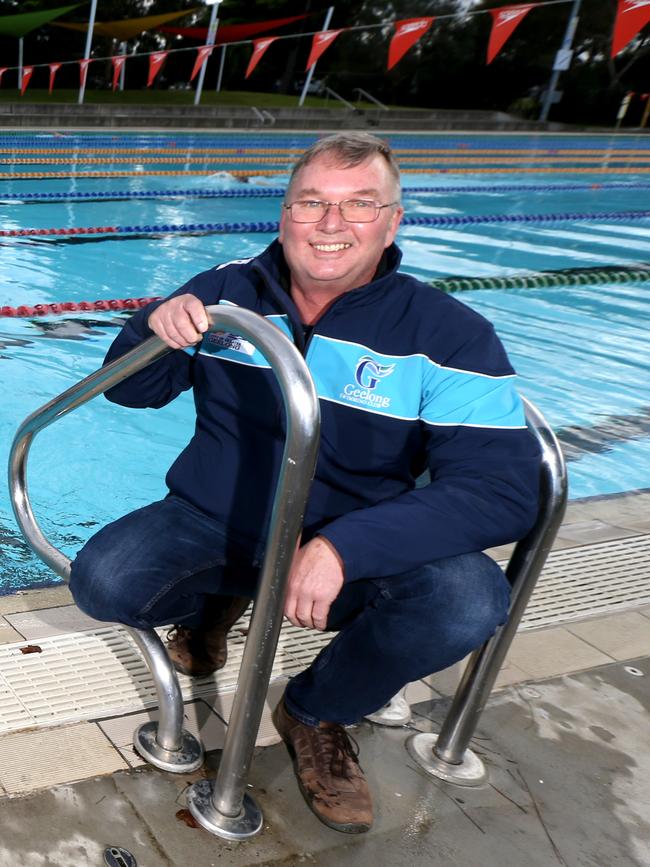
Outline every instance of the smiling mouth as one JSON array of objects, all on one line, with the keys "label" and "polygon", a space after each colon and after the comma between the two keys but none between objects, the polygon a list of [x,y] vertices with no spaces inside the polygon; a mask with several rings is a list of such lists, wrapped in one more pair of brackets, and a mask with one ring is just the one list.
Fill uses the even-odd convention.
[{"label": "smiling mouth", "polygon": [[319,243],[313,243],[312,246],[315,249],[320,252],[338,252],[349,248],[353,245],[350,243],[345,243],[339,242],[337,243]]}]

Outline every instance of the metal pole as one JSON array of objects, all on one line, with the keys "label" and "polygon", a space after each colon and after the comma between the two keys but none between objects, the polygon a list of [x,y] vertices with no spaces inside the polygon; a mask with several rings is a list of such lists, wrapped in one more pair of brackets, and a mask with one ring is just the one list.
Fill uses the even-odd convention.
[{"label": "metal pole", "polygon": [[[125,69],[126,65],[125,60],[120,71],[119,82],[119,90],[124,92],[125,80]],[[120,54],[126,57],[128,49],[128,43],[125,41],[120,44],[119,50]]]},{"label": "metal pole", "polygon": [[23,75],[23,50],[24,48],[23,37],[20,37],[18,41],[18,88],[20,91],[22,87]]},{"label": "metal pole", "polygon": [[216,92],[220,92],[222,85],[222,81],[224,69],[227,45],[223,43],[222,49],[216,87]]},{"label": "metal pole", "polygon": [[544,122],[547,120],[556,86],[561,72],[569,67],[571,58],[570,54],[574,37],[578,22],[578,15],[581,3],[581,0],[574,0],[572,9],[567,27],[561,47],[556,56],[554,63],[552,75],[548,87],[540,115],[539,120]]},{"label": "metal pole", "polygon": [[[216,0],[212,4],[211,15],[208,28],[208,32],[206,42],[207,45],[214,45],[218,24],[218,20],[217,13],[221,0]],[[200,69],[198,79],[194,100],[194,105],[198,105],[200,102],[205,74],[206,66],[207,68],[208,58],[206,58]]]},{"label": "metal pole", "polygon": [[[259,587],[240,671],[237,689],[216,781],[204,780],[194,784],[187,792],[188,807],[195,819],[205,828],[221,838],[239,840],[248,838],[261,831],[262,817],[258,807],[246,792],[246,783],[266,695],[281,624],[286,581],[301,529],[303,514],[314,472],[318,449],[319,419],[317,394],[304,361],[292,343],[276,340],[263,343],[261,330],[257,335],[243,318],[233,318],[233,330],[256,343],[278,377],[287,417],[287,431],[280,478],[276,490]],[[248,313],[252,323],[255,314],[239,309],[238,314]],[[218,308],[208,308],[209,313]]]},{"label": "metal pole", "polygon": [[[308,71],[299,101],[299,106],[302,107],[315,69],[316,63],[314,63]],[[327,31],[334,11],[334,7],[330,6],[327,11],[325,21],[323,26],[321,32]]]},{"label": "metal pole", "polygon": [[[97,0],[92,0],[91,8],[87,32],[86,42],[84,55],[84,59],[88,60],[90,57],[95,18],[97,5]],[[86,76],[85,75],[80,83],[78,100],[78,104],[83,104],[84,100]]]},{"label": "metal pole", "polygon": [[474,786],[484,782],[487,775],[482,762],[468,747],[470,741],[549,552],[565,511],[568,491],[566,466],[559,444],[546,420],[530,402],[524,400],[527,422],[542,449],[542,468],[539,513],[534,527],[516,546],[506,572],[512,586],[512,595],[508,620],[483,647],[475,652],[468,663],[439,735],[414,735],[407,742],[407,751],[425,770],[434,776],[459,785]]},{"label": "metal pole", "polygon": [[[158,338],[152,338],[112,363],[97,371],[30,415],[19,427],[13,442],[9,459],[9,488],[12,505],[17,522],[29,546],[54,572],[69,582],[71,561],[47,540],[36,521],[29,500],[26,477],[27,462],[30,446],[36,434],[49,425],[170,351]],[[151,672],[158,700],[160,719],[159,723],[146,723],[137,729],[134,735],[134,746],[147,761],[162,769],[179,773],[187,773],[197,769],[203,763],[203,750],[199,741],[191,733],[182,730],[183,714],[182,696],[176,676],[159,637],[154,630],[139,630],[127,627],[129,633],[140,649]]]},{"label": "metal pole", "polygon": [[644,128],[647,124],[648,118],[650,115],[650,93],[648,95],[645,108],[640,125],[640,128]]},{"label": "metal pole", "polygon": [[[245,309],[216,306],[207,307],[211,331],[225,328],[247,337],[262,351],[279,380],[287,417],[287,431],[279,481],[276,490],[259,591],[242,663],[240,677],[214,793],[208,780],[190,789],[189,804],[195,818],[211,832],[229,839],[243,839],[261,831],[262,819],[258,806],[245,792],[246,781],[265,700],[282,619],[284,588],[301,526],[318,450],[319,418],[318,401],[313,382],[302,356],[289,340],[261,316]],[[32,550],[67,582],[70,576],[70,560],[46,539],[35,520],[27,492],[26,467],[30,444],[39,431],[172,350],[154,336],[115,361],[103,367],[29,416],[18,429],[9,456],[9,490],[16,520]],[[202,763],[202,747],[190,733],[181,731],[183,713],[182,698],[174,670],[155,630],[128,630],[141,649],[156,685],[160,712],[160,724],[147,723],[137,729],[133,741],[139,753],[158,768],[187,773]]]}]

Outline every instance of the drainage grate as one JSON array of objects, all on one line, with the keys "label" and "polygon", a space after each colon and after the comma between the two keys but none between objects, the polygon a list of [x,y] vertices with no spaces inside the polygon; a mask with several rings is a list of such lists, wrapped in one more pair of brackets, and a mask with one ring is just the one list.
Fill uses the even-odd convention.
[{"label": "drainage grate", "polygon": [[592,544],[572,549],[551,552],[537,586],[524,615],[520,628],[528,629],[571,621],[591,616],[616,612],[650,603],[650,535]]},{"label": "drainage grate", "polygon": [[[22,654],[26,641],[0,646],[0,734],[31,727],[51,726],[74,721],[105,718],[157,706],[157,697],[150,674],[138,650],[126,630],[116,626],[38,639],[39,652]],[[179,682],[185,699],[189,700],[218,692],[225,695],[235,691],[248,625],[247,614],[234,628],[230,639],[227,665],[213,676],[197,679],[179,676]],[[298,673],[331,637],[318,633],[308,634],[296,627],[288,626],[282,630],[272,673],[272,680]],[[304,640],[308,653],[295,651]]]},{"label": "drainage grate", "polygon": [[[135,645],[125,630],[114,625],[81,632],[50,636],[36,641],[41,652],[20,653],[26,642],[0,646],[0,734],[31,727],[49,726],[82,720],[101,719],[146,709],[157,705],[156,693],[149,673]],[[650,535],[646,535],[552,552],[521,624],[521,629],[529,629],[650,604]],[[248,628],[247,614],[234,627],[229,640],[228,664],[215,675],[199,679],[178,677],[186,701],[218,693],[225,697],[234,693]],[[272,673],[272,680],[292,675],[304,668],[330,639],[329,635],[286,625],[282,630]]]}]

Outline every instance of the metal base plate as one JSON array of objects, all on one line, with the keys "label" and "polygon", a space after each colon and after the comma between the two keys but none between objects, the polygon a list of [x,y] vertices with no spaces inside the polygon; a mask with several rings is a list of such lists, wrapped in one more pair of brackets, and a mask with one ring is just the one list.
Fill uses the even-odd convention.
[{"label": "metal base plate", "polygon": [[487,771],[483,762],[472,750],[467,749],[464,754],[462,764],[452,764],[439,758],[433,751],[438,738],[437,734],[419,733],[409,737],[406,743],[407,751],[420,767],[429,774],[452,784],[469,787],[483,785],[487,780]]},{"label": "metal base plate", "polygon": [[179,750],[172,751],[162,748],[157,741],[158,722],[151,721],[141,725],[134,731],[133,744],[136,751],[145,761],[162,770],[174,773],[186,773],[196,770],[202,766],[204,759],[204,752],[201,744],[194,735],[184,729],[181,733],[181,746]]},{"label": "metal base plate", "polygon": [[248,794],[244,794],[242,809],[239,815],[235,817],[225,816],[217,811],[212,802],[212,796],[214,788],[214,780],[202,780],[193,784],[186,792],[188,809],[196,821],[205,829],[214,835],[229,840],[237,841],[248,839],[256,835],[261,831],[263,823],[262,812],[256,803]]}]

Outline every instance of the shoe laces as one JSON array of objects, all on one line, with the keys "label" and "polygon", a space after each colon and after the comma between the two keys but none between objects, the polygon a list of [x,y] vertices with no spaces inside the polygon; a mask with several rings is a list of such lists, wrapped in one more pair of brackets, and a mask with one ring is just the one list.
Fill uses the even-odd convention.
[{"label": "shoe laces", "polygon": [[320,736],[317,742],[317,747],[324,760],[331,769],[334,776],[339,776],[349,780],[354,778],[355,765],[360,767],[358,758],[359,752],[359,745],[345,730],[342,726],[338,725],[324,728],[319,731]]},{"label": "shoe laces", "polygon": [[172,642],[185,638],[190,631],[188,628],[182,626],[176,625],[172,625],[167,631],[165,635],[166,642]]}]

